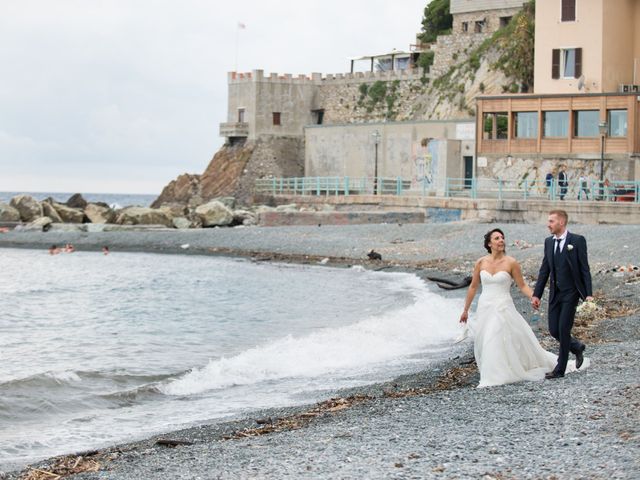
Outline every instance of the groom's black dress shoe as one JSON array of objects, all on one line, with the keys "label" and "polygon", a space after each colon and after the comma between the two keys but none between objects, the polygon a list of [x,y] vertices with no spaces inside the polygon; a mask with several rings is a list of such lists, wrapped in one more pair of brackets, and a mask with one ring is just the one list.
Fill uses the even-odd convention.
[{"label": "groom's black dress shoe", "polygon": [[582,365],[584,361],[584,357],[583,353],[586,347],[587,346],[583,345],[580,351],[575,354],[576,360],[576,369],[579,369]]},{"label": "groom's black dress shoe", "polygon": [[564,377],[564,374],[559,373],[554,371],[553,371],[545,374],[545,379],[553,379],[560,378]]}]

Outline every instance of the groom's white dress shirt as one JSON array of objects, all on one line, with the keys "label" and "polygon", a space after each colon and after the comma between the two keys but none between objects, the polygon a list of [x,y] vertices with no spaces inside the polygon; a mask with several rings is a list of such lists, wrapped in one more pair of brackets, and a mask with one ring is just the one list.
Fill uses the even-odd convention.
[{"label": "groom's white dress shirt", "polygon": [[560,251],[561,252],[563,251],[567,236],[568,232],[568,230],[564,230],[566,231],[559,237],[555,235],[554,236],[554,254],[555,252],[556,245],[555,241],[559,239],[560,241],[559,245]]}]

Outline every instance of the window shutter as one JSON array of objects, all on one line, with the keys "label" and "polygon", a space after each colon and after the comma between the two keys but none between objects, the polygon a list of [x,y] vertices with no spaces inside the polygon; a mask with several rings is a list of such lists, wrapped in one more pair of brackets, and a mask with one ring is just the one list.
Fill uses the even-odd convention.
[{"label": "window shutter", "polygon": [[552,79],[559,79],[560,77],[560,49],[553,49],[552,52]]},{"label": "window shutter", "polygon": [[575,51],[575,78],[580,78],[582,74],[582,48],[576,48]]},{"label": "window shutter", "polygon": [[575,21],[576,17],[575,13],[576,11],[576,4],[575,0],[562,0],[561,17],[561,21]]}]

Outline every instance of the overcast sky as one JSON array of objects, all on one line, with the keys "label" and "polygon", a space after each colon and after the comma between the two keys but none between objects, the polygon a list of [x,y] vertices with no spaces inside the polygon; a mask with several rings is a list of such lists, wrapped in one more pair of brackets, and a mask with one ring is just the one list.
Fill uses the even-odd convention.
[{"label": "overcast sky", "polygon": [[0,0],[0,191],[159,193],[164,185],[181,173],[202,173],[223,140],[218,135],[218,125],[226,120],[227,72],[235,69],[237,49],[238,71],[262,69],[267,73],[341,73],[349,71],[348,57],[408,48],[415,40],[427,0],[237,0],[229,2],[197,0]]}]

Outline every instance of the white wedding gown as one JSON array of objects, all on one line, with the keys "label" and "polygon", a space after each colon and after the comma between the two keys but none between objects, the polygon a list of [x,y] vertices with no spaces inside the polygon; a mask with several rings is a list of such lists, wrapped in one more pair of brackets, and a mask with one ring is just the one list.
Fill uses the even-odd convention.
[{"label": "white wedding gown", "polygon": [[[478,303],[475,321],[470,325],[474,338],[474,353],[480,373],[480,383],[478,387],[486,387],[528,380],[535,381],[544,379],[545,373],[553,370],[557,362],[557,355],[543,349],[529,325],[516,309],[510,293],[512,278],[508,272],[500,271],[493,275],[483,269],[480,273],[482,291]],[[570,360],[566,372],[575,371],[575,360]],[[581,371],[588,366],[589,360],[585,358]]]}]

